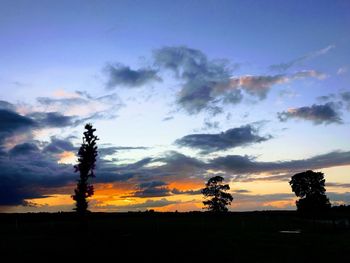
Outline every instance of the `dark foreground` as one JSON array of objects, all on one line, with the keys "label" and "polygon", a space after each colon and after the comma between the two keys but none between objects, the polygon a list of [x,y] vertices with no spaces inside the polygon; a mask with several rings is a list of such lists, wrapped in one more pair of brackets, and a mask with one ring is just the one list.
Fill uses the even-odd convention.
[{"label": "dark foreground", "polygon": [[[347,221],[350,216],[345,214],[329,216],[322,220],[309,219],[300,217],[294,212],[253,212],[249,213],[230,213],[220,216],[204,213],[94,213],[89,215],[85,223],[81,223],[73,213],[40,214],[0,214],[0,246],[2,262],[11,262],[16,259],[32,259],[49,261],[60,259],[69,260],[73,258],[102,260],[108,258],[108,262],[177,262],[219,262],[223,259],[227,262],[333,262],[350,262],[350,231],[347,225]],[[283,234],[279,231],[292,231]]]}]

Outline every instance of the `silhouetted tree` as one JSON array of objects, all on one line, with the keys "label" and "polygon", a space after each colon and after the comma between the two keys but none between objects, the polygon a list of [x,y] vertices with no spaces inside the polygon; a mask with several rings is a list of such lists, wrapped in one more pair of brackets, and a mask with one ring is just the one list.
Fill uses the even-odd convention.
[{"label": "silhouetted tree", "polygon": [[296,201],[297,210],[301,212],[321,212],[326,210],[330,208],[330,203],[325,193],[326,192],[324,174],[321,172],[316,172],[309,170],[304,172],[298,173],[292,176],[291,180],[289,183],[291,186],[293,191],[300,199]]},{"label": "silhouetted tree", "polygon": [[94,191],[93,185],[89,183],[89,178],[95,177],[94,171],[95,167],[96,158],[98,154],[97,151],[96,141],[99,139],[94,134],[95,130],[91,124],[86,124],[85,127],[86,131],[84,132],[83,141],[78,153],[78,164],[74,166],[76,172],[80,172],[80,177],[77,183],[77,186],[75,190],[75,194],[71,196],[76,202],[76,206],[75,210],[80,214],[84,214],[87,212],[88,204],[87,198],[93,195]]},{"label": "silhouetted tree", "polygon": [[223,182],[224,178],[220,176],[217,176],[210,178],[206,184],[206,187],[201,191],[205,198],[211,198],[208,200],[203,201],[203,203],[209,211],[216,212],[227,212],[228,210],[226,206],[231,204],[233,198],[231,194],[226,192],[230,189],[229,185],[227,184],[223,184]]}]

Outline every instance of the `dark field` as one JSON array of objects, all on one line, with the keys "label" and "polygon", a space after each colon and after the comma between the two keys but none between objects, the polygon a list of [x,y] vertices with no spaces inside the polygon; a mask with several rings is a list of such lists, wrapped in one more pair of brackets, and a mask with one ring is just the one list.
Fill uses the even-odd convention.
[{"label": "dark field", "polygon": [[[332,215],[323,220],[301,218],[294,212],[249,212],[245,213],[230,213],[220,216],[203,213],[97,213],[89,214],[85,223],[80,222],[73,213],[40,214],[0,214],[0,240],[1,258],[6,260],[1,262],[9,262],[15,259],[46,259],[47,261],[61,259],[67,260],[71,258],[90,259],[96,258],[100,260],[108,258],[108,262],[132,262],[136,259],[140,262],[192,262],[207,261],[218,262],[222,260],[231,262],[350,262],[350,231],[347,227],[345,222],[349,215]],[[301,230],[301,233],[281,233],[280,230]]]}]

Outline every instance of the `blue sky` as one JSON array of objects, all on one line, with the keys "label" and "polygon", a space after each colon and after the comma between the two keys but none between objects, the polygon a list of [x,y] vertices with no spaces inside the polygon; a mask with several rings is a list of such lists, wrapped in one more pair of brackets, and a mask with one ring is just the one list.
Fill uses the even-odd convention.
[{"label": "blue sky", "polygon": [[[14,181],[23,176],[12,170],[11,165],[34,171],[38,168],[12,156],[10,151],[19,145],[30,146],[39,154],[45,154],[53,176],[69,173],[85,122],[90,121],[96,126],[100,141],[100,148],[109,149],[113,154],[101,156],[101,175],[109,169],[108,179],[96,182],[98,190],[91,204],[94,210],[116,210],[144,208],[150,203],[160,210],[187,210],[200,209],[201,197],[187,191],[197,190],[212,173],[222,173],[233,189],[240,187],[247,189],[247,194],[237,194],[232,208],[237,210],[294,208],[287,177],[300,170],[300,165],[287,161],[296,160],[309,164],[309,168],[326,172],[331,182],[329,189],[331,199],[336,202],[349,202],[350,143],[348,139],[350,115],[350,34],[350,3],[346,1],[53,1],[0,1],[0,104],[3,114],[12,114],[10,126],[22,116],[35,124],[10,130],[2,128],[1,156],[4,173],[0,179],[9,178]],[[14,188],[2,197],[10,202],[0,203],[5,211],[54,211],[71,209],[72,203],[69,197],[76,174],[72,173],[71,178],[54,185],[44,174],[23,192],[23,186],[6,182],[6,187]],[[218,166],[219,158],[227,156],[240,156],[255,162],[275,163],[268,169],[253,169],[239,170]],[[165,183],[152,189],[160,195],[139,195],[143,181],[151,182],[158,181]],[[71,146],[49,154],[44,147],[58,143],[57,139],[70,142]],[[259,180],[260,176],[272,177],[277,174],[284,178],[276,180]],[[145,166],[134,168],[135,162],[152,158]],[[264,202],[251,202],[258,195],[267,195]],[[321,158],[317,165],[312,158]],[[3,124],[10,120],[2,116]],[[30,150],[27,158],[34,158]],[[112,148],[122,146],[129,149]]]}]

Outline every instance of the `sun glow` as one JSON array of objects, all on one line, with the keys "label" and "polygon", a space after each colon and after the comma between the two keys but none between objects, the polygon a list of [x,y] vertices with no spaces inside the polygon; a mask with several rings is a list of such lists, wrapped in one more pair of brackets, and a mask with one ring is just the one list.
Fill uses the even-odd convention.
[{"label": "sun glow", "polygon": [[58,159],[57,163],[60,164],[75,164],[76,162],[76,157],[75,153],[69,151],[65,151],[63,152],[58,154]]}]

